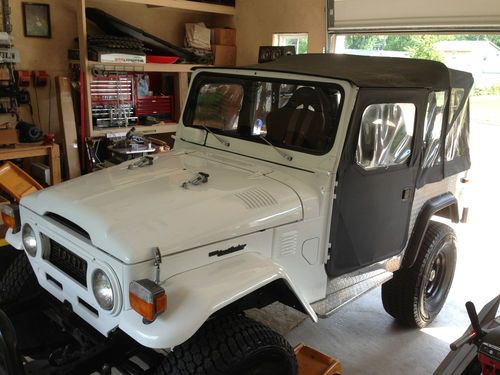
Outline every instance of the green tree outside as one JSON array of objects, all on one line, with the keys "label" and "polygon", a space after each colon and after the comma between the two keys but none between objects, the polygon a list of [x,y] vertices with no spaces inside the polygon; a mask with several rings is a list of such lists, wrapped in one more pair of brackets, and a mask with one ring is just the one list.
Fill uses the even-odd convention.
[{"label": "green tree outside", "polygon": [[443,57],[434,47],[434,44],[440,41],[477,41],[489,41],[500,47],[500,35],[477,35],[472,35],[352,35],[346,36],[345,43],[345,48],[350,49],[375,50],[396,51],[409,52],[410,57],[442,61]]}]

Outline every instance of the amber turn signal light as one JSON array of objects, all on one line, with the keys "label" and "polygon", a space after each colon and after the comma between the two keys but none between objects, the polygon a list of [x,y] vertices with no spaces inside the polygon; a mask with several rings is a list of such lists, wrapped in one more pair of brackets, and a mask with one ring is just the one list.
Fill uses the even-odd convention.
[{"label": "amber turn signal light", "polygon": [[129,298],[131,307],[144,318],[144,321],[149,323],[154,321],[156,317],[165,311],[167,306],[167,297],[164,289],[149,279],[140,280],[131,282],[129,288]]},{"label": "amber turn signal light", "polygon": [[1,214],[3,223],[9,228],[13,229],[13,233],[19,232],[20,228],[20,224],[19,206],[15,204],[8,204],[10,205],[5,205],[2,209]]}]

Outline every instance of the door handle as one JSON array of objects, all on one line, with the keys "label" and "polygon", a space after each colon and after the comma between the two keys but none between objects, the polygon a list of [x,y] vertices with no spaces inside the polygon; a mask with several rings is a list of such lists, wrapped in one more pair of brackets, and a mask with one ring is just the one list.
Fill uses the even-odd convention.
[{"label": "door handle", "polygon": [[410,198],[412,189],[410,188],[404,188],[402,192],[402,201],[408,201]]}]

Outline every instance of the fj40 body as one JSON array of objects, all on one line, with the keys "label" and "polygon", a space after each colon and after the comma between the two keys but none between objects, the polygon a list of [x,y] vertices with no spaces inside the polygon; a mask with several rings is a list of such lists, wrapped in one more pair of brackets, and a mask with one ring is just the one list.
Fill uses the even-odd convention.
[{"label": "fj40 body", "polygon": [[[294,374],[298,369],[289,343],[268,328],[243,316],[245,310],[279,301],[301,311],[315,321],[328,316],[347,303],[381,284],[384,308],[397,320],[409,326],[423,327],[432,322],[444,303],[453,278],[456,255],[455,233],[445,222],[458,223],[465,215],[460,189],[470,164],[468,144],[469,122],[468,97],[473,81],[471,75],[432,61],[338,55],[301,55],[244,68],[203,68],[195,71],[172,153],[134,168],[134,160],[30,195],[20,201],[20,220],[8,234],[9,243],[23,252],[4,276],[0,303],[16,326],[16,305],[29,294],[24,285],[40,285],[39,307],[49,324],[64,328],[65,336],[71,336],[71,344],[50,344],[49,360],[39,359],[23,365],[25,370],[36,365],[58,373],[87,369],[104,371],[114,365],[126,370],[125,357],[150,353],[150,372],[181,374],[262,373]],[[4,329],[13,333],[12,326],[4,318]],[[125,346],[121,353],[116,353],[117,341]],[[21,338],[17,352],[25,353]],[[102,355],[88,348],[102,348]],[[18,280],[9,290],[10,280]],[[32,270],[20,275],[17,270]]]}]

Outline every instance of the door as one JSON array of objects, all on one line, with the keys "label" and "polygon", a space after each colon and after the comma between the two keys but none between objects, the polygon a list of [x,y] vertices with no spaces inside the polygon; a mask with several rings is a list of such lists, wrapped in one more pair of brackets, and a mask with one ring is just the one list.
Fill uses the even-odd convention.
[{"label": "door", "polygon": [[337,178],[338,184],[332,219],[330,240],[332,245],[327,269],[329,276],[334,277],[350,272],[400,253],[406,245],[417,172],[422,138],[421,129],[424,121],[427,90],[377,89],[361,89],[359,94],[345,144]]}]

